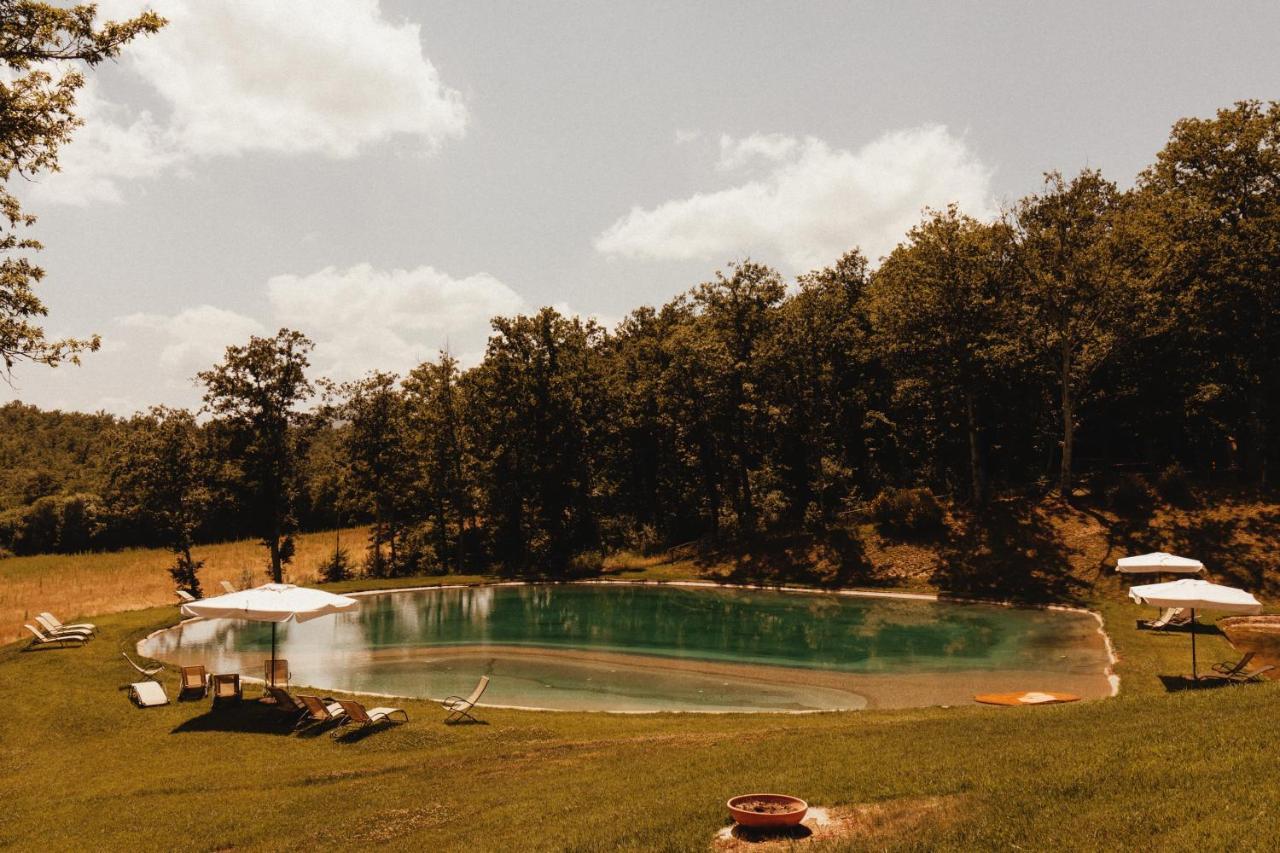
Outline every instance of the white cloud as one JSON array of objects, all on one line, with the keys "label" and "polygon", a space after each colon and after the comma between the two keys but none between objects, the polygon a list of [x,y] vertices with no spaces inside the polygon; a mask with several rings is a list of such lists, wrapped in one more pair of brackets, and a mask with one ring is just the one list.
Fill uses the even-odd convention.
[{"label": "white cloud", "polygon": [[241,344],[251,335],[264,333],[266,329],[262,323],[250,317],[206,304],[186,309],[174,315],[138,313],[118,318],[119,325],[131,331],[128,349],[148,351],[157,364],[173,376],[183,381],[221,360],[228,346]]},{"label": "white cloud", "polygon": [[[385,19],[376,0],[345,0],[320,4],[298,0],[216,3],[189,0],[156,0],[149,5],[170,21],[159,33],[128,45],[121,61],[155,91],[166,111],[160,118],[105,101],[96,91],[86,90],[79,109],[87,121],[63,152],[63,173],[47,177],[34,192],[47,199],[75,203],[121,200],[117,181],[151,176],[194,158],[265,152],[350,158],[367,147],[398,137],[412,138],[423,153],[434,152],[444,141],[464,135],[468,112],[459,93],[446,86],[422,50],[419,25]],[[138,0],[112,0],[101,5],[104,18],[121,19],[139,12]]]},{"label": "white cloud", "polygon": [[308,275],[280,275],[268,281],[268,296],[274,323],[303,331],[317,343],[312,361],[316,373],[347,380],[375,368],[403,373],[446,346],[465,363],[478,362],[487,341],[491,317],[529,310],[523,299],[511,288],[484,272],[458,280],[427,265],[410,270],[379,270],[366,263],[341,270],[330,267]]},{"label": "white cloud", "polygon": [[[0,387],[0,402],[18,398],[41,406],[91,410],[102,408],[124,415],[153,404],[199,407],[201,393],[193,377],[222,360],[227,346],[245,344],[251,335],[270,335],[283,326],[303,332],[315,342],[308,376],[350,380],[375,369],[403,374],[447,348],[466,368],[482,360],[494,317],[533,312],[536,308],[508,286],[486,272],[458,278],[428,266],[394,270],[380,269],[366,263],[343,269],[329,267],[304,275],[278,275],[265,282],[265,305],[257,317],[206,304],[171,313],[138,313],[117,317],[103,324],[103,349],[85,357],[83,366],[41,371],[19,371],[17,388]],[[562,302],[554,307],[569,317],[577,312]],[[595,316],[596,321],[612,327],[618,318]]]},{"label": "white cloud", "polygon": [[723,171],[737,170],[757,160],[776,162],[787,159],[799,147],[800,141],[794,137],[778,134],[757,134],[740,139],[736,139],[728,135],[722,135],[719,142],[720,148],[720,157],[716,167]]},{"label": "white cloud", "polygon": [[722,137],[719,167],[727,171],[765,162],[767,173],[731,187],[666,202],[652,208],[635,207],[596,238],[595,246],[602,253],[634,258],[723,260],[731,255],[776,253],[791,270],[804,270],[829,264],[857,245],[873,260],[886,254],[920,218],[923,207],[941,207],[953,202],[975,217],[992,214],[991,173],[960,138],[938,124],[887,133],[856,151],[833,148],[822,140],[758,134],[738,140]]}]

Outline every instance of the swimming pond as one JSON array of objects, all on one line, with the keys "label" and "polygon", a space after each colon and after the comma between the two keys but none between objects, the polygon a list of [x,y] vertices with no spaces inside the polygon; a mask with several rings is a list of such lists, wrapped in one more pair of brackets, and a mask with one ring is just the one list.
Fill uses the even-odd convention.
[{"label": "swimming pond", "polygon": [[[492,677],[484,703],[559,710],[658,711],[800,711],[953,704],[969,701],[975,692],[1054,689],[1090,697],[1109,695],[1108,654],[1097,620],[1088,613],[842,594],[611,583],[503,585],[398,591],[362,596],[359,611],[280,627],[278,655],[289,660],[295,686],[432,698],[468,692],[482,673]],[[270,648],[270,625],[230,620],[197,620],[151,635],[139,648],[147,656],[182,664],[203,663],[212,671],[259,675]]]}]

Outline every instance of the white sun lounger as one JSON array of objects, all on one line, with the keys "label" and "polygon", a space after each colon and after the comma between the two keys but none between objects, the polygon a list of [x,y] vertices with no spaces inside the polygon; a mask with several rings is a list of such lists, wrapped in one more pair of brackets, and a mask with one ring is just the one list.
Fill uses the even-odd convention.
[{"label": "white sun lounger", "polygon": [[131,684],[129,691],[130,698],[141,707],[152,707],[169,704],[169,700],[163,688],[157,681],[144,681]]},{"label": "white sun lounger", "polygon": [[69,636],[79,636],[87,640],[93,639],[94,635],[92,631],[86,628],[76,628],[68,626],[60,626],[53,623],[42,614],[35,617],[35,621],[43,628],[50,637]]},{"label": "white sun lounger", "polygon": [[29,647],[44,647],[54,645],[65,646],[66,643],[74,643],[82,645],[87,641],[85,636],[77,634],[67,634],[48,636],[31,625],[27,624],[23,626],[35,637]]},{"label": "white sun lounger", "polygon": [[47,623],[55,632],[70,631],[79,631],[91,633],[96,633],[96,626],[92,623],[84,623],[64,624],[49,612],[43,612],[38,615],[37,619],[42,620],[42,624]]},{"label": "white sun lounger", "polygon": [[238,592],[237,588],[228,581],[224,580],[220,580],[220,584],[224,590],[227,594]]},{"label": "white sun lounger", "polygon": [[186,590],[180,589],[176,590],[176,594],[179,599],[179,604],[191,603],[197,601],[198,599]]}]

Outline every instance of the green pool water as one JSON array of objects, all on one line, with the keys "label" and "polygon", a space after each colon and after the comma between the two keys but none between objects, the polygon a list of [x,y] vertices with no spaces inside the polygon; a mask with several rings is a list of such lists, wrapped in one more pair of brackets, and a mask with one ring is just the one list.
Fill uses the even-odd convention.
[{"label": "green pool water", "polygon": [[[1027,690],[1087,683],[1099,693],[1107,658],[1094,619],[1085,614],[994,606],[826,594],[617,584],[509,585],[398,592],[365,596],[358,612],[280,627],[278,656],[289,659],[295,682],[333,689],[427,697],[467,692],[481,673],[493,678],[485,700],[493,704],[569,710],[659,711],[822,710],[880,704],[933,704],[985,684],[1005,685],[1010,679],[1029,678]],[[229,620],[191,622],[147,639],[141,651],[153,657],[252,675],[270,651],[270,626]]]}]

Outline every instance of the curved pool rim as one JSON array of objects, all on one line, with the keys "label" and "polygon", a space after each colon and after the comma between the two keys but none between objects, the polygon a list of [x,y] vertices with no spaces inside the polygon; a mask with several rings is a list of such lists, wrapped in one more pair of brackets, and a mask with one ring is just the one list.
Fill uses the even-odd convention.
[{"label": "curved pool rim", "polygon": [[[1115,670],[1118,659],[1103,616],[1097,611],[1085,607],[1048,603],[1030,603],[1001,599],[955,596],[941,593],[871,590],[853,587],[828,588],[785,585],[726,583],[696,580],[591,579],[569,580],[521,580],[434,584],[345,592],[340,594],[348,597],[360,598],[411,592],[426,592],[438,590],[501,587],[581,585],[696,588],[740,590],[800,594],[834,595],[875,599],[919,601],[952,604],[971,604],[1018,609],[1066,612],[1086,615],[1094,619],[1106,653],[1104,673],[1110,687],[1109,699],[1119,695],[1121,679]],[[597,709],[585,710],[491,703],[481,701],[475,707],[529,712],[622,715],[679,714],[719,715],[728,714],[768,714],[793,715],[848,713],[864,709],[770,709],[748,710],[683,709],[624,710]],[[432,703],[439,702],[440,698],[368,691],[353,692],[343,687],[314,684],[307,688],[380,698]],[[134,650],[144,657],[143,645],[157,635],[191,622],[205,621],[205,617],[189,617],[150,632],[138,640]],[[265,678],[242,675],[241,681],[264,685]],[[920,707],[877,709],[888,713],[921,709]],[[977,705],[989,711],[994,710],[989,706]]]}]

